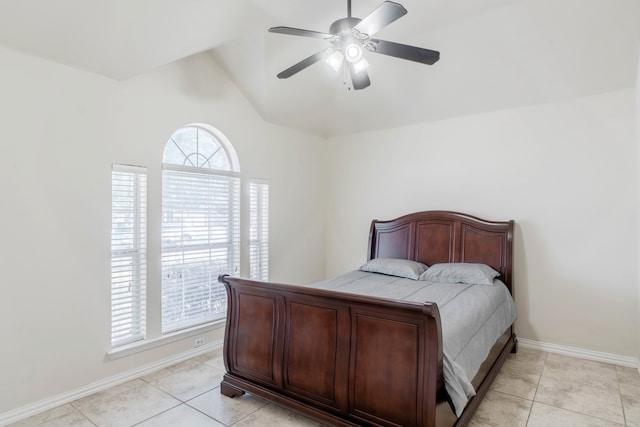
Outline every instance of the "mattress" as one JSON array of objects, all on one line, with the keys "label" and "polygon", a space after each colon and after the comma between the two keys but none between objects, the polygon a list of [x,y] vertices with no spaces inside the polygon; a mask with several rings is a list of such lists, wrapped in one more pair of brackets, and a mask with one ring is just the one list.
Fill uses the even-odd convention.
[{"label": "mattress", "polygon": [[446,389],[452,401],[457,417],[461,414],[468,401],[475,393],[471,381],[488,355],[495,342],[516,319],[515,304],[506,286],[497,278],[492,285],[486,285],[454,283],[442,283],[411,279],[357,270],[323,281],[309,285],[309,287],[395,300],[422,303],[428,302],[437,304],[440,313],[443,345],[443,371]]}]

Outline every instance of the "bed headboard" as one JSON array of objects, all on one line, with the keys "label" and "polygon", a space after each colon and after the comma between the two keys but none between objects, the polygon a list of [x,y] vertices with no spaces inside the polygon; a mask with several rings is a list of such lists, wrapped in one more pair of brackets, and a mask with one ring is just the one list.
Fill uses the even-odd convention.
[{"label": "bed headboard", "polygon": [[398,258],[415,260],[430,265],[437,263],[458,262],[481,263],[489,265],[501,274],[501,279],[513,294],[513,236],[514,220],[500,222],[490,221],[461,213],[446,211],[426,211],[406,215],[389,221],[372,220],[369,238],[368,259],[379,258]]}]

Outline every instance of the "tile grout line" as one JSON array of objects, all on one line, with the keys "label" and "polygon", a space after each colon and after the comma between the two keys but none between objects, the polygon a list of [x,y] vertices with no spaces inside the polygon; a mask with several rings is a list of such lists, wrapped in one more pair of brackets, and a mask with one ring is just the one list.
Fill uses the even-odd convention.
[{"label": "tile grout line", "polygon": [[137,426],[158,416],[175,409],[184,404],[184,402],[180,401],[180,403],[175,406],[168,408],[153,415],[149,417],[148,418],[135,423],[127,427],[133,427]]},{"label": "tile grout line", "polygon": [[[92,425],[97,427],[97,424],[82,411],[73,404],[77,401],[73,401],[69,403],[70,406],[80,414],[88,421],[92,424]],[[43,424],[45,423],[40,423]]]},{"label": "tile grout line", "polygon": [[625,426],[628,426],[627,417],[627,415],[625,409],[624,401],[623,399],[620,378],[618,375],[618,370],[616,367],[616,378],[617,382],[618,394],[620,401],[624,423]]},{"label": "tile grout line", "polygon": [[549,354],[548,352],[545,352],[544,361],[542,368],[538,377],[538,381],[536,385],[536,389],[533,396],[532,400],[532,404],[525,425],[525,427],[528,425],[531,418],[531,415],[533,411],[534,404],[536,403],[536,399],[544,371],[545,368],[547,363],[547,359]]},{"label": "tile grout line", "polygon": [[[554,408],[571,412],[576,414],[593,418],[609,423],[620,424],[612,420],[594,415],[586,414],[582,412],[542,402],[537,402],[536,399],[540,382],[542,379],[547,362],[547,358],[550,352],[546,352],[545,361],[542,373],[539,379],[534,396],[534,403]],[[620,385],[621,384],[618,375],[618,369],[615,367],[618,365],[613,365],[615,370],[616,377],[617,393],[620,403],[622,411],[624,426],[628,426],[626,414],[622,397],[622,393]],[[599,387],[592,387],[597,389]],[[528,425],[529,420],[527,420]],[[530,412],[529,418],[531,414]]]}]

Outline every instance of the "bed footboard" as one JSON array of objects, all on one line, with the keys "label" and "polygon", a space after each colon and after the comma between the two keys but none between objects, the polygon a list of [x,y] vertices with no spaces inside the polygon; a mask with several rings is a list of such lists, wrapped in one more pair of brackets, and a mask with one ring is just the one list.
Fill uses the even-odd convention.
[{"label": "bed footboard", "polygon": [[247,391],[303,413],[329,425],[412,426],[435,426],[437,394],[443,391],[441,326],[437,306],[433,304],[402,303],[361,296],[303,287],[251,281],[225,276],[218,279],[225,285],[229,299],[225,337],[224,359],[227,372],[221,384],[221,393],[232,397]]}]

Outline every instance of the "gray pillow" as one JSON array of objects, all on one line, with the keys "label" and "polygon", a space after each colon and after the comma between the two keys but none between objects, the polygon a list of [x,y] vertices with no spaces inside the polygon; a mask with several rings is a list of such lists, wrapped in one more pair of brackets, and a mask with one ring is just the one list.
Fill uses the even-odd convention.
[{"label": "gray pillow", "polygon": [[358,270],[377,273],[418,280],[421,274],[425,272],[428,267],[422,263],[405,259],[383,258],[375,258],[362,265]]},{"label": "gray pillow", "polygon": [[462,283],[469,284],[492,285],[495,278],[499,277],[499,273],[489,266],[485,264],[471,263],[444,263],[433,265],[420,276],[419,280],[423,280],[444,283]]}]

